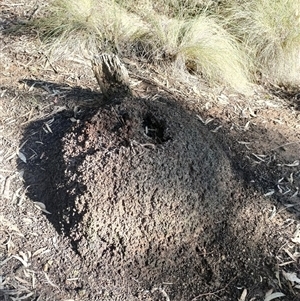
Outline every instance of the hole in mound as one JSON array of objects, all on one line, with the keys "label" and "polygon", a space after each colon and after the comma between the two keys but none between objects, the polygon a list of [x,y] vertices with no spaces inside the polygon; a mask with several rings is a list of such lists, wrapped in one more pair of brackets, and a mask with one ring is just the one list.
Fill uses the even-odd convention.
[{"label": "hole in mound", "polygon": [[163,120],[159,120],[151,113],[147,113],[144,118],[143,120],[143,124],[144,132],[147,136],[151,138],[158,144],[160,144],[169,140],[170,140],[170,137],[166,137],[165,133],[166,131],[166,122]]}]

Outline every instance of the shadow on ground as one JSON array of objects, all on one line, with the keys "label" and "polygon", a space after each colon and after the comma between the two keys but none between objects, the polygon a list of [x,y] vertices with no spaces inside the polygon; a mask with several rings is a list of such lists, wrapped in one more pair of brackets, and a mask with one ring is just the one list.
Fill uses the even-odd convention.
[{"label": "shadow on ground", "polygon": [[23,79],[19,82],[26,84],[30,90],[34,88],[45,92],[49,95],[56,97],[62,98],[66,104],[72,103],[69,107],[80,104],[81,101],[88,105],[90,104],[95,106],[99,105],[103,103],[103,97],[101,93],[92,90],[88,88],[85,89],[80,87],[73,87],[69,85],[65,84],[58,84],[53,82],[38,80],[27,79]]},{"label": "shadow on ground", "polygon": [[[272,205],[262,197],[258,187],[251,188],[242,177],[242,161],[239,165],[231,160],[243,160],[239,157],[231,158],[226,140],[219,139],[190,112],[186,111],[180,104],[161,98],[154,100],[131,99],[127,98],[122,103],[83,110],[82,115],[72,122],[68,112],[61,112],[48,118],[31,123],[25,130],[21,150],[28,159],[26,164],[20,161],[18,167],[24,171],[24,181],[28,189],[28,196],[32,201],[44,203],[48,211],[47,218],[59,233],[70,238],[73,249],[82,257],[80,285],[92,298],[108,296],[113,299],[127,300],[132,295],[133,300],[158,300],[167,295],[173,300],[213,300],[217,297],[223,300],[237,300],[241,294],[237,287],[248,288],[250,297],[262,298],[268,289],[277,287],[274,270],[276,265],[272,252],[281,247],[272,240],[276,235],[265,221],[265,212]],[[294,295],[288,300],[297,300]],[[248,169],[247,174],[256,173]],[[71,284],[67,289],[73,289]]]},{"label": "shadow on ground", "polygon": [[269,88],[270,92],[277,97],[284,99],[290,106],[296,110],[300,111],[300,93],[299,86],[291,87],[281,87],[275,86],[277,87],[273,87]]}]

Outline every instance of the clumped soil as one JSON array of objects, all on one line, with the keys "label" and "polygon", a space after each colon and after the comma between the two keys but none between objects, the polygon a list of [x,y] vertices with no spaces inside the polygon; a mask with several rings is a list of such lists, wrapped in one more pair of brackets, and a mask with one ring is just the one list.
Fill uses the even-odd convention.
[{"label": "clumped soil", "polygon": [[66,111],[47,119],[32,123],[26,130],[23,140],[30,138],[24,147],[24,152],[28,155],[33,147],[36,154],[26,165],[20,161],[19,167],[24,169],[24,180],[30,200],[44,203],[49,213],[45,215],[68,246],[72,258],[68,276],[58,275],[57,270],[65,268],[61,258],[47,271],[51,279],[55,279],[55,283],[67,282],[66,277],[76,280],[66,285],[57,298],[67,295],[78,300],[238,300],[244,288],[248,289],[248,299],[262,300],[269,289],[278,287],[275,280],[276,267],[275,254],[281,246],[276,240],[276,226],[269,221],[270,202],[254,186],[246,182],[242,168],[244,159],[235,152],[221,134],[214,133],[197,118],[196,114],[183,107],[180,103],[160,97],[155,100],[126,98],[118,102],[83,111],[74,118]]}]

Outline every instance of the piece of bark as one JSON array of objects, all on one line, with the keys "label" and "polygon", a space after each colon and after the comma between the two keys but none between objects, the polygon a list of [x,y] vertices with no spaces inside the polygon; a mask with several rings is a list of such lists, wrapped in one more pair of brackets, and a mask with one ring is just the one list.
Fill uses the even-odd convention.
[{"label": "piece of bark", "polygon": [[95,56],[92,60],[92,68],[95,76],[105,99],[109,100],[118,97],[123,97],[127,95],[131,94],[129,83],[129,76],[126,68],[117,56],[113,54],[104,53],[99,56]]}]

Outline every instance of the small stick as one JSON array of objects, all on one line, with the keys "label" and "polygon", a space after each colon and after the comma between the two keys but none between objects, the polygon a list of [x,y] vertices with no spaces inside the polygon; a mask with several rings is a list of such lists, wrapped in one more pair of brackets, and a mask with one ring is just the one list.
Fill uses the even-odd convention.
[{"label": "small stick", "polygon": [[225,290],[230,284],[231,283],[233,282],[236,277],[233,278],[233,279],[229,281],[225,287],[216,291],[212,292],[204,293],[197,296],[192,299],[191,301],[195,301],[199,298],[205,296],[215,295],[220,292]]},{"label": "small stick", "polygon": [[294,144],[296,144],[300,143],[300,139],[299,141],[291,142],[281,145],[270,150],[271,151],[273,151],[279,149],[279,148]]},{"label": "small stick", "polygon": [[191,301],[195,301],[199,298],[205,296],[215,295],[220,292],[226,289],[224,288],[221,289],[214,292],[210,292],[201,294],[193,298]]}]

